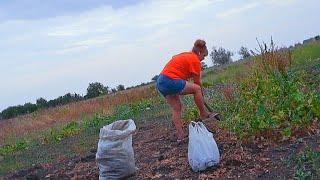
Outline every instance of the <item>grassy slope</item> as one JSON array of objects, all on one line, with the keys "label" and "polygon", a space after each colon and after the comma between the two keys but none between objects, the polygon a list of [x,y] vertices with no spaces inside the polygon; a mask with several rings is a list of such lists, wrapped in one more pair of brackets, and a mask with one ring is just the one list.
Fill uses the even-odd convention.
[{"label": "grassy slope", "polygon": [[[8,141],[14,141],[18,138],[24,137],[25,135],[39,131],[46,130],[54,126],[67,123],[71,121],[75,121],[80,120],[87,116],[91,116],[96,113],[111,114],[112,108],[115,104],[119,104],[127,102],[133,102],[141,99],[142,98],[152,97],[154,89],[150,89],[149,84],[148,86],[122,91],[110,95],[98,97],[96,98],[69,104],[63,106],[41,110],[27,115],[17,117],[12,119],[0,121],[0,146],[8,143]],[[33,127],[37,127],[36,129]]]},{"label": "grassy slope", "polygon": [[[313,44],[308,44],[298,48],[293,51],[294,65],[306,65],[310,63],[319,63],[320,53],[319,49],[320,47],[320,43],[311,43]],[[316,60],[317,59],[319,60]]]},{"label": "grassy slope", "polygon": [[[30,133],[26,136],[27,147],[22,147],[20,151],[6,153],[5,155],[0,156],[0,163],[5,165],[0,167],[0,175],[9,171],[25,167],[31,166],[32,164],[53,162],[62,158],[66,158],[85,153],[96,146],[98,136],[99,128],[103,124],[109,123],[114,119],[127,117],[126,113],[122,115],[120,110],[133,113],[128,116],[133,118],[138,122],[145,121],[149,119],[157,118],[169,119],[170,111],[163,99],[156,95],[155,95],[154,89],[151,91],[143,91],[145,96],[138,97],[140,96],[135,97],[135,100],[141,99],[140,106],[138,102],[131,106],[128,111],[127,106],[118,106],[118,110],[114,111],[116,117],[109,119],[103,116],[83,117],[79,119],[78,129],[70,129],[71,134],[68,134],[60,140],[55,140],[55,135],[53,129],[63,129],[63,124],[59,127],[47,129],[40,133]],[[250,61],[241,61],[227,66],[218,68],[213,70],[207,69],[202,80],[209,85],[224,84],[232,82],[237,82],[237,79],[246,75],[249,68],[248,63]],[[320,57],[320,44],[309,44],[294,50],[293,54],[295,67],[304,68],[309,67],[310,64],[319,64],[319,60],[314,60]],[[102,121],[95,126],[88,127],[84,125],[86,121],[91,122]],[[151,109],[146,111],[146,107]],[[213,100],[211,99],[210,103],[212,104]],[[190,103],[187,99],[185,102]],[[303,61],[307,59],[311,61]],[[115,106],[116,102],[111,108]],[[126,101],[122,101],[124,104]],[[131,102],[129,97],[129,102]]]}]

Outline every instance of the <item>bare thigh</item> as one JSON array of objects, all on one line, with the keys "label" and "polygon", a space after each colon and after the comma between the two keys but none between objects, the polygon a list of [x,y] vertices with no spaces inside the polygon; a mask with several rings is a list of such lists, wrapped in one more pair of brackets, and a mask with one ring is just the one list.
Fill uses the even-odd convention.
[{"label": "bare thigh", "polygon": [[180,94],[184,95],[189,94],[194,94],[198,91],[200,90],[201,92],[201,87],[198,85],[194,83],[186,82],[186,84],[184,88],[181,92]]}]

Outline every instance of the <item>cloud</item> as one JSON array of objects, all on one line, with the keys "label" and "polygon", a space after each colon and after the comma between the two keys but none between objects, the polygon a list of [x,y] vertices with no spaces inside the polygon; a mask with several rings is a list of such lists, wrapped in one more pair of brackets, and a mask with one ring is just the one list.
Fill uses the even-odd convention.
[{"label": "cloud", "polygon": [[223,12],[217,14],[216,17],[221,19],[223,18],[227,18],[232,17],[236,15],[240,14],[255,8],[262,5],[275,6],[285,6],[292,5],[297,0],[280,0],[282,1],[276,0],[267,0],[263,1],[257,2],[259,1],[253,1],[243,5],[229,9]]},{"label": "cloud", "polygon": [[264,2],[269,5],[278,6],[284,6],[291,5],[297,1],[295,0],[280,0],[282,1],[278,0],[265,0]]},{"label": "cloud", "polygon": [[[167,45],[175,43],[175,38],[169,36],[174,33],[178,39],[180,33],[191,28],[187,17],[196,17],[196,13],[220,0],[198,0],[194,1],[186,0],[173,1],[169,0],[162,0],[160,1],[147,1],[131,6],[126,7],[119,9],[114,9],[109,6],[103,6],[80,13],[74,16],[59,16],[52,18],[45,19],[19,20],[11,20],[0,23],[0,38],[5,39],[7,43],[2,46],[8,50],[14,49],[16,54],[10,54],[9,58],[16,59],[26,71],[30,71],[43,70],[40,74],[16,72],[12,80],[13,84],[19,84],[27,79],[32,79],[32,84],[37,85],[45,83],[46,79],[59,78],[61,74],[68,73],[68,69],[72,68],[73,73],[79,75],[86,71],[86,67],[93,67],[90,69],[98,69],[102,66],[111,67],[121,62],[130,64],[135,53],[144,51],[142,47],[146,48],[146,46],[157,48],[162,48]],[[118,60],[113,62],[105,57],[111,57]],[[96,56],[100,57],[100,60],[92,60]],[[150,59],[155,57],[150,55]],[[52,61],[57,62],[52,65]],[[51,64],[49,69],[47,64]],[[28,83],[24,84],[27,88]]]},{"label": "cloud", "polygon": [[52,24],[51,29],[47,34],[49,36],[70,36],[70,37],[103,32],[107,32],[111,30],[122,28],[143,28],[147,27],[151,28],[155,26],[163,25],[175,22],[184,18],[191,12],[219,1],[205,0],[187,1],[189,0],[170,1],[172,0],[163,0],[159,1],[153,1],[143,2],[135,6],[131,6],[121,9],[116,10],[108,6],[98,8],[83,13],[73,17],[59,17],[55,19],[56,24]]},{"label": "cloud", "polygon": [[[11,47],[21,47],[21,54],[29,53],[41,55],[46,54],[55,54],[59,55],[82,52],[82,53],[98,46],[108,48],[106,43],[114,41],[123,42],[138,41],[150,36],[151,33],[161,26],[171,26],[182,21],[190,16],[194,16],[193,12],[196,12],[210,5],[222,1],[220,0],[198,0],[194,1],[186,0],[173,1],[169,0],[164,0],[158,1],[155,0],[151,1],[143,1],[139,4],[118,9],[115,9],[110,6],[103,6],[83,12],[73,16],[59,16],[52,18],[44,19],[22,20],[11,20],[0,24],[1,32],[0,38],[11,44]],[[9,49],[10,47],[4,44],[3,47]],[[17,41],[12,41],[12,36]],[[29,48],[24,48],[27,44]],[[108,37],[104,36],[108,33]]]},{"label": "cloud", "polygon": [[238,14],[239,14],[243,13],[260,5],[262,5],[258,2],[253,2],[246,4],[239,7],[236,7],[225,11],[217,14],[216,16],[219,18],[226,18],[237,15]]},{"label": "cloud", "polygon": [[83,40],[79,40],[74,42],[67,45],[62,48],[55,51],[50,51],[47,53],[56,54],[63,54],[73,52],[79,52],[84,51],[90,48],[94,48],[106,46],[105,45],[113,40],[111,35],[108,36],[98,36],[96,37]]}]

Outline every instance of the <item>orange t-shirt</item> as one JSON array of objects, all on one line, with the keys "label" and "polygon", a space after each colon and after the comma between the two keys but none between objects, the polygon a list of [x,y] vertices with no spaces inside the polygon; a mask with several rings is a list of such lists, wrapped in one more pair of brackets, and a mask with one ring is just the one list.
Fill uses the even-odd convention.
[{"label": "orange t-shirt", "polygon": [[186,80],[190,79],[193,75],[200,75],[201,69],[201,65],[200,60],[196,54],[192,52],[184,52],[177,55],[173,56],[171,60],[167,63],[161,73],[162,74],[167,76],[173,79],[181,79]]}]

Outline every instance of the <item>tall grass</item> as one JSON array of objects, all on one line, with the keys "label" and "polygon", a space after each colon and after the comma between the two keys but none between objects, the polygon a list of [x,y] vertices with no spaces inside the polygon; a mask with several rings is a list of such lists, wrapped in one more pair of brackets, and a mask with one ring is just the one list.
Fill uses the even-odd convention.
[{"label": "tall grass", "polygon": [[241,78],[245,77],[250,68],[249,66],[250,60],[249,58],[248,60],[244,60],[227,65],[226,65],[219,67],[215,67],[209,71],[204,72],[202,79],[204,87],[208,87],[213,86],[219,84],[231,83],[239,81]]},{"label": "tall grass", "polygon": [[44,130],[56,125],[63,124],[72,121],[76,120],[80,120],[86,116],[96,114],[94,113],[111,114],[112,110],[115,105],[125,103],[130,103],[146,98],[153,97],[157,93],[153,84],[148,86],[136,88],[128,90],[117,92],[117,93],[91,99],[84,101],[77,102],[62,106],[36,112],[28,115],[22,116],[7,120],[0,121],[0,145],[4,143],[8,138],[16,138],[25,136],[31,133]]},{"label": "tall grass", "polygon": [[[305,65],[309,63],[319,63],[320,61],[320,42],[313,42],[315,43],[310,43],[299,47],[294,50],[292,55],[294,60],[293,63],[295,65]],[[315,59],[318,59],[316,62]]]},{"label": "tall grass", "polygon": [[279,51],[271,41],[270,47],[265,44],[260,45],[260,51],[254,59],[254,63],[249,75],[241,80],[236,89],[222,88],[220,99],[215,101],[221,103],[220,108],[227,119],[220,124],[236,133],[242,138],[253,137],[260,137],[262,136],[275,139],[291,136],[298,129],[303,128],[307,128],[312,121],[320,117],[319,113],[320,109],[320,100],[319,96],[314,89],[309,88],[304,79],[305,71],[291,71],[290,69],[292,62],[292,55],[290,51]]}]

